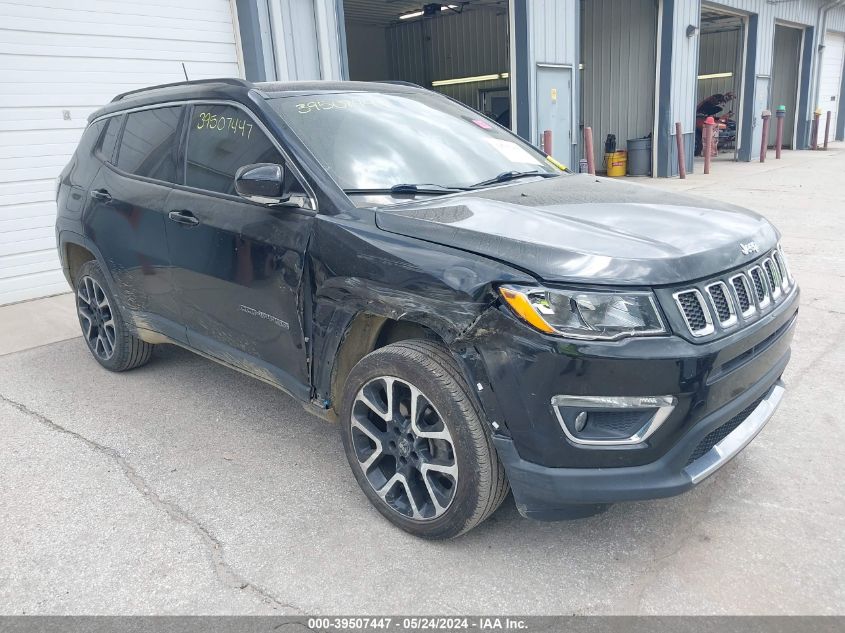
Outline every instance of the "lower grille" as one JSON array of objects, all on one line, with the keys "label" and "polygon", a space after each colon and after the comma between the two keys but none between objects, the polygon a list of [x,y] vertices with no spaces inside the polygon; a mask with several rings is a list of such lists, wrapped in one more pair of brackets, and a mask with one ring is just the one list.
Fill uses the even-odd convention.
[{"label": "lower grille", "polygon": [[725,423],[714,430],[704,437],[690,456],[686,464],[688,465],[702,457],[707,453],[717,444],[735,430],[738,426],[744,422],[763,400],[766,396],[761,396],[750,405]]},{"label": "lower grille", "polygon": [[624,433],[628,436],[632,435],[645,425],[654,414],[654,410],[620,410],[618,411],[604,411],[590,412],[588,418],[588,428],[597,427],[619,433]]}]

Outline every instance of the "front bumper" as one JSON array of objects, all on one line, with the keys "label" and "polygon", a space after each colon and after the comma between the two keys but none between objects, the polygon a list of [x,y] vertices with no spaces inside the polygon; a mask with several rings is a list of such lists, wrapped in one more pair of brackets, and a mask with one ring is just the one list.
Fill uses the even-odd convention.
[{"label": "front bumper", "polygon": [[[780,378],[787,365],[797,317],[799,294],[797,289],[757,322],[718,340],[698,344],[675,336],[623,340],[615,343],[574,343],[530,332],[503,311],[492,311],[478,324],[478,331],[496,333],[474,339],[476,370],[472,381],[493,428],[493,439],[505,467],[521,514],[540,519],[569,518],[594,513],[602,504],[671,496],[684,492],[717,470],[747,445],[771,417],[785,390]],[[579,396],[671,396],[677,405],[653,435],[636,444],[608,446],[581,446],[567,436],[554,408],[556,394]]]},{"label": "front bumper", "polygon": [[[523,516],[544,520],[576,517],[591,514],[610,503],[672,496],[685,492],[712,474],[736,455],[758,434],[773,415],[786,389],[779,379],[764,392],[762,399],[752,390],[728,406],[701,420],[693,431],[657,461],[641,466],[613,468],[553,468],[541,466],[521,459],[510,438],[494,437],[499,456],[504,463],[519,511]],[[699,458],[689,462],[690,457],[706,438],[739,415],[743,415],[750,404],[755,405],[738,426],[717,442]]]}]

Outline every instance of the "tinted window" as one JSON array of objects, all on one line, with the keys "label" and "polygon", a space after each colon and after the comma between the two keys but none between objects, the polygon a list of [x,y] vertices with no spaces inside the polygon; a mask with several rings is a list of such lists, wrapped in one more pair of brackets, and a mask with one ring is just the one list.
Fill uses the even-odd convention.
[{"label": "tinted window", "polygon": [[283,159],[272,143],[256,124],[252,118],[239,108],[222,105],[198,105],[193,108],[190,126],[187,151],[186,185],[220,193],[235,195],[234,180],[235,171],[242,166],[255,163],[283,163]]},{"label": "tinted window", "polygon": [[428,90],[390,93],[358,92],[272,98],[269,102],[343,189],[387,189],[398,184],[434,184],[452,187],[467,187],[509,171],[535,171],[545,174],[561,173],[546,161],[546,156],[473,110]]},{"label": "tinted window", "polygon": [[77,151],[77,155],[85,156],[85,155],[93,150],[95,145],[100,137],[104,127],[103,121],[100,121],[87,126],[79,142]]},{"label": "tinted window", "polygon": [[176,171],[178,147],[178,126],[181,109],[179,106],[146,110],[129,113],[121,140],[117,163],[118,168],[133,174],[170,182],[176,182]]},{"label": "tinted window", "polygon": [[114,149],[122,120],[122,116],[116,116],[106,119],[104,132],[100,136],[99,141],[95,149],[96,153],[105,160],[111,162],[113,157]]}]

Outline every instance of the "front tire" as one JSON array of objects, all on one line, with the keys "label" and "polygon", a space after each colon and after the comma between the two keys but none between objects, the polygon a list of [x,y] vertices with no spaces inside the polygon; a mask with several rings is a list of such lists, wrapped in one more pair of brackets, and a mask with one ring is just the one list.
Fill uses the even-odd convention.
[{"label": "front tire", "polygon": [[509,490],[504,470],[498,458],[489,433],[458,365],[443,346],[430,341],[410,340],[383,347],[366,356],[353,368],[346,382],[341,409],[342,435],[346,455],[358,483],[372,504],[392,523],[414,535],[431,539],[452,538],[472,529],[496,510]]},{"label": "front tire", "polygon": [[77,312],[83,336],[93,356],[102,366],[111,371],[120,372],[142,366],[150,360],[154,346],[139,339],[129,332],[99,264],[94,259],[84,263],[76,276],[76,300]]}]

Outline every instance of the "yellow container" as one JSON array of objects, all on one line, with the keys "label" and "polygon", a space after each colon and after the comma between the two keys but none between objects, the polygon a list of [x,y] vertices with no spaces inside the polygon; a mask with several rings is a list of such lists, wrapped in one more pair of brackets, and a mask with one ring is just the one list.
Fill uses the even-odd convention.
[{"label": "yellow container", "polygon": [[605,160],[607,168],[607,177],[614,177],[625,176],[627,164],[627,153],[623,149],[615,152],[605,154]]}]

